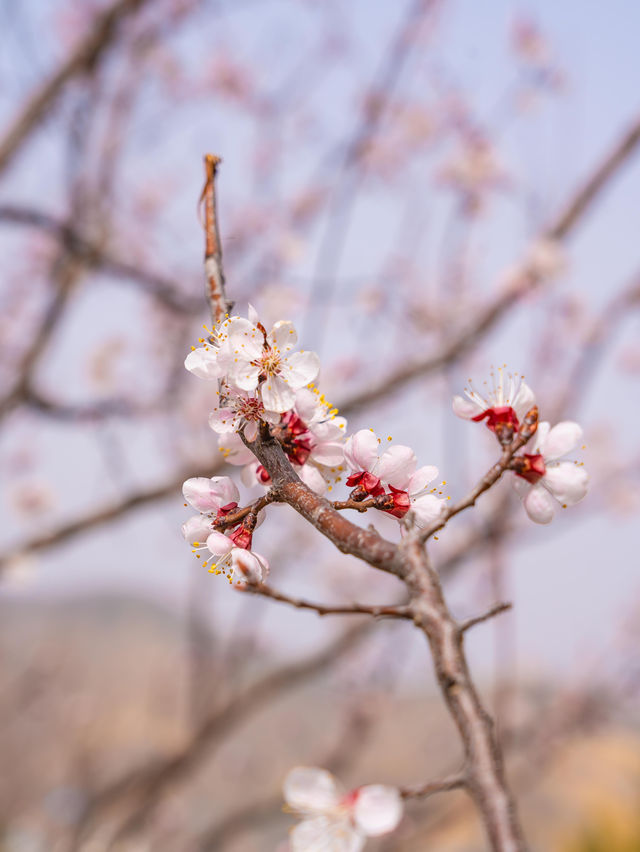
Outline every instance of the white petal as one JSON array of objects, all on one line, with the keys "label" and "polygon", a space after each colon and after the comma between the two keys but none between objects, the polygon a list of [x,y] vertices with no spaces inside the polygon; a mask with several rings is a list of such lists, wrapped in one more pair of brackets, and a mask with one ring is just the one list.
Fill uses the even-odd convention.
[{"label": "white petal", "polygon": [[219,561],[229,554],[234,547],[233,543],[227,536],[217,531],[213,531],[208,537],[206,543],[207,547],[212,554],[213,558]]},{"label": "white petal", "polygon": [[314,446],[311,453],[311,457],[315,462],[331,467],[339,466],[344,460],[344,449],[342,444],[328,442]]},{"label": "white petal", "polygon": [[318,356],[315,352],[305,351],[293,353],[281,365],[282,374],[291,387],[295,390],[301,389],[317,378],[320,368],[320,361]]},{"label": "white petal", "polygon": [[346,441],[344,449],[344,456],[351,469],[355,471],[371,471],[378,459],[379,442],[375,433],[368,429],[364,429],[357,432]]},{"label": "white petal", "polygon": [[228,373],[228,381],[241,390],[250,391],[254,390],[257,386],[260,373],[260,367],[252,364],[246,359],[236,361]]},{"label": "white petal", "polygon": [[532,452],[535,453],[541,453],[541,448],[545,442],[550,430],[550,423],[547,421],[543,421],[538,424],[537,430],[535,434]]},{"label": "white petal", "polygon": [[288,321],[280,321],[275,323],[268,337],[270,345],[275,346],[280,352],[285,353],[292,350],[297,341],[297,335],[292,322]]},{"label": "white petal", "polygon": [[244,465],[253,462],[255,459],[252,452],[245,446],[239,434],[234,432],[219,435],[218,443],[218,447],[225,461],[234,465]]},{"label": "white petal", "polygon": [[306,464],[300,468],[295,468],[302,481],[312,490],[316,493],[321,495],[324,494],[327,489],[327,483],[326,481],[318,469],[314,465]]},{"label": "white petal", "polygon": [[209,416],[208,421],[210,427],[219,434],[223,434],[235,431],[236,427],[236,413],[233,409],[227,408],[214,408]]},{"label": "white petal", "polygon": [[272,376],[262,383],[260,387],[262,399],[265,409],[274,412],[283,413],[290,410],[293,406],[295,401],[295,395],[294,390],[284,379],[279,376]]},{"label": "white petal", "polygon": [[482,407],[475,403],[465,399],[461,396],[457,395],[453,398],[452,406],[454,414],[463,419],[470,419],[483,411]]},{"label": "white petal", "polygon": [[383,453],[374,472],[381,480],[400,489],[406,490],[411,477],[415,470],[417,462],[416,456],[411,448],[403,445],[396,445],[390,447]]},{"label": "white petal", "polygon": [[229,349],[231,354],[249,361],[255,360],[261,357],[264,347],[264,338],[262,332],[252,323],[242,318],[235,317],[229,327],[228,332]]},{"label": "white petal", "polygon": [[544,458],[551,460],[557,459],[563,456],[575,448],[582,438],[583,432],[582,428],[577,423],[570,421],[564,421],[553,427],[549,432],[541,446],[541,451]]},{"label": "white petal", "polygon": [[252,583],[260,583],[265,579],[268,572],[268,565],[262,556],[259,558],[257,554],[242,548],[234,547],[231,556],[234,574],[234,578],[240,581],[248,581]]},{"label": "white petal", "polygon": [[254,307],[250,302],[248,305],[248,320],[251,324],[255,326],[259,321],[259,317],[258,313]]},{"label": "white petal", "polygon": [[365,839],[361,833],[349,823],[347,819],[337,819],[326,816],[319,816],[311,819],[306,819],[292,829],[290,836],[291,852],[360,852],[364,847]]},{"label": "white petal", "polygon": [[542,481],[557,500],[564,505],[573,505],[583,499],[587,492],[589,477],[584,467],[567,461],[548,466]]},{"label": "white petal", "polygon": [[410,494],[416,494],[426,488],[438,475],[438,468],[432,465],[427,465],[420,468],[414,473],[410,477],[408,485],[408,490]]},{"label": "white petal", "polygon": [[446,505],[447,501],[432,494],[426,494],[411,501],[411,509],[414,513],[418,526],[425,526],[429,524],[433,521],[441,518],[446,509]]},{"label": "white petal", "polygon": [[200,542],[204,542],[212,531],[212,524],[211,520],[202,514],[190,517],[182,526],[182,533],[184,537],[189,543]]},{"label": "white petal", "polygon": [[520,498],[524,499],[528,493],[532,485],[523,478],[519,476],[515,475],[512,478],[512,485],[514,489]]},{"label": "white petal", "polygon": [[359,789],[353,813],[356,824],[367,836],[373,837],[382,835],[394,830],[402,819],[403,809],[402,800],[397,788],[379,785],[370,785]]},{"label": "white petal", "polygon": [[295,408],[298,415],[308,426],[315,416],[318,409],[319,408],[316,395],[305,387],[297,390],[296,397]]},{"label": "white petal", "polygon": [[285,801],[292,808],[298,811],[310,813],[321,813],[334,807],[338,804],[341,792],[334,777],[328,771],[315,767],[295,767],[289,771],[284,781],[283,790]]},{"label": "white petal", "polygon": [[224,373],[217,361],[217,351],[212,347],[207,349],[200,347],[190,352],[187,356],[184,363],[186,369],[201,379],[213,380],[218,378]]},{"label": "white petal", "polygon": [[523,503],[526,511],[530,519],[535,522],[541,524],[549,524],[553,519],[555,508],[554,500],[546,489],[538,483],[537,485],[533,486],[525,497]]},{"label": "white petal", "polygon": [[512,403],[511,404],[520,422],[521,422],[526,415],[535,404],[535,395],[529,386],[523,381],[522,381],[519,389]]}]

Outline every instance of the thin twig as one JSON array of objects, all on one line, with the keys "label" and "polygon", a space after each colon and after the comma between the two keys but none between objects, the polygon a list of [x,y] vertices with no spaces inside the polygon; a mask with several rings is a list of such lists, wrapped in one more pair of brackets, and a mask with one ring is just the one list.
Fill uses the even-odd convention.
[{"label": "thin twig", "polygon": [[400,787],[400,795],[405,799],[412,799],[417,798],[424,799],[438,793],[451,791],[457,789],[465,788],[467,781],[466,773],[462,772],[448,777],[439,781],[431,782],[415,787]]},{"label": "thin twig", "polygon": [[207,286],[206,293],[214,325],[220,323],[233,306],[227,299],[225,289],[225,281],[222,260],[222,248],[220,239],[216,200],[216,189],[215,182],[217,169],[222,160],[218,157],[207,153],[204,158],[206,178],[201,198],[204,209],[205,247],[205,273]]},{"label": "thin twig", "polygon": [[322,604],[290,596],[280,592],[265,584],[244,583],[236,587],[239,591],[259,595],[301,609],[306,609],[314,611],[320,615],[366,614],[377,618],[386,617],[409,619],[413,619],[413,612],[409,606],[384,606],[357,604],[338,606],[340,605]]},{"label": "thin twig", "polygon": [[459,628],[462,633],[479,624],[493,618],[501,613],[511,609],[513,605],[509,602],[500,602],[489,608],[485,613],[468,619],[461,623]]}]

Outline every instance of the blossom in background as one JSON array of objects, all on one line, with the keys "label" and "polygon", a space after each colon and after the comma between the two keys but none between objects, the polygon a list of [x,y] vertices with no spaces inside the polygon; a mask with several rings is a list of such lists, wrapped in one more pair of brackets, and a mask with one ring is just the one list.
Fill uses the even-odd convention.
[{"label": "blossom in background", "polygon": [[347,792],[341,790],[335,778],[328,771],[311,767],[296,767],[287,774],[284,784],[284,796],[287,806],[303,820],[291,830],[290,839],[292,852],[361,852],[368,837],[377,837],[393,831],[398,825],[402,817],[403,807],[401,796],[396,788],[380,785],[369,785]]},{"label": "blossom in background", "polygon": [[497,375],[492,371],[492,386],[484,395],[475,390],[470,381],[469,388],[464,389],[465,398],[456,394],[453,400],[453,411],[459,417],[477,422],[486,419],[488,428],[494,432],[501,443],[510,443],[521,422],[535,403],[535,397],[531,389],[518,374],[505,374],[504,368],[498,368]]},{"label": "blossom in background", "polygon": [[576,504],[586,495],[589,476],[582,465],[571,461],[558,461],[562,457],[576,448],[582,438],[582,429],[578,424],[570,421],[564,421],[551,428],[547,421],[539,424],[532,452],[512,459],[512,468],[516,473],[514,480],[514,486],[523,500],[524,507],[528,515],[534,522],[542,524],[550,523],[555,513],[556,501],[564,507]]},{"label": "blossom in background", "polygon": [[297,391],[316,379],[320,366],[317,354],[309,351],[301,351],[290,354],[297,341],[297,336],[292,323],[288,321],[277,321],[268,335],[256,318],[256,324],[246,321],[248,325],[231,324],[228,333],[228,346],[218,360],[224,365],[226,381],[241,390],[259,393],[266,411],[285,413],[293,408]]}]

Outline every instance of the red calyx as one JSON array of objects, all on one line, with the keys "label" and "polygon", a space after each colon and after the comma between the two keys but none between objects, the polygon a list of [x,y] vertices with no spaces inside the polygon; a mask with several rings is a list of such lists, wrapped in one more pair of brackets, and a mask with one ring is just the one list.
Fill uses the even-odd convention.
[{"label": "red calyx", "polygon": [[237,509],[239,503],[235,502],[231,502],[223,506],[218,509],[215,520],[218,521],[225,518],[229,514]]},{"label": "red calyx", "polygon": [[295,412],[291,411],[283,415],[277,436],[280,441],[289,460],[302,467],[307,461],[312,449],[312,439],[307,426]]},{"label": "red calyx", "polygon": [[525,455],[515,457],[512,461],[512,466],[517,475],[524,479],[531,484],[536,484],[545,474],[546,470],[543,458],[541,454],[523,454]]},{"label": "red calyx", "polygon": [[250,549],[252,542],[252,531],[247,530],[243,525],[241,525],[228,534],[227,532],[228,537],[232,540],[235,546],[244,549]]},{"label": "red calyx", "polygon": [[256,469],[256,476],[263,484],[267,484],[271,482],[271,477],[266,469],[263,465],[259,465]]},{"label": "red calyx", "polygon": [[361,471],[352,474],[347,478],[346,483],[348,487],[357,487],[358,495],[351,494],[352,499],[357,500],[364,499],[365,495],[374,496],[384,495],[384,490],[379,478],[366,471]]},{"label": "red calyx", "polygon": [[498,426],[509,427],[515,432],[519,429],[519,421],[514,409],[510,406],[500,406],[487,409],[480,414],[473,417],[472,421],[477,422],[487,419],[487,427],[495,432]]}]

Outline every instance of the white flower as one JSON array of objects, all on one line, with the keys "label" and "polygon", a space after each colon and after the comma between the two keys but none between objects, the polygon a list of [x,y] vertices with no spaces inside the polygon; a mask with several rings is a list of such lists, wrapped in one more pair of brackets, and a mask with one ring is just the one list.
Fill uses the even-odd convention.
[{"label": "white flower", "polygon": [[259,423],[262,419],[271,422],[277,422],[279,416],[271,412],[266,412],[261,399],[245,391],[229,387],[223,383],[222,390],[218,392],[222,403],[213,409],[209,417],[209,426],[220,435],[238,431],[244,427],[247,439],[252,442],[256,437]]},{"label": "white flower", "polygon": [[225,318],[215,329],[208,341],[199,339],[204,344],[200,347],[193,347],[185,360],[185,368],[198,377],[207,380],[213,380],[220,379],[224,375],[228,359],[229,333],[232,328],[236,327],[239,331],[245,330],[252,325],[249,321],[238,316]]},{"label": "white flower", "polygon": [[389,447],[379,456],[380,440],[372,430],[362,429],[346,440],[344,451],[344,456],[348,465],[353,472],[347,480],[347,485],[352,486],[361,485],[367,493],[375,496],[384,492],[383,483],[400,489],[407,484],[408,478],[415,470],[417,462],[414,452],[407,446],[397,445]]},{"label": "white flower", "polygon": [[514,486],[523,500],[525,510],[530,518],[536,523],[549,524],[553,518],[557,502],[564,507],[575,504],[586,496],[589,476],[582,465],[568,461],[557,461],[562,457],[574,449],[582,439],[582,429],[578,424],[570,421],[564,421],[551,428],[547,421],[539,424],[532,452],[515,458],[512,463],[515,471]]},{"label": "white flower", "polygon": [[[248,540],[248,546],[237,546],[229,536],[217,531],[211,533],[206,540],[206,546],[212,555],[213,560],[209,569],[209,573],[228,573],[229,579],[241,582],[261,583],[266,577],[269,571],[268,561],[262,556],[250,550],[251,536],[239,528],[240,541]],[[206,561],[202,566],[207,566]]]},{"label": "white flower", "polygon": [[287,806],[303,819],[291,832],[290,839],[292,852],[360,852],[364,847],[367,838],[380,836],[394,830],[402,819],[403,803],[397,788],[379,785],[364,786],[345,794],[331,774],[322,769],[309,767],[296,767],[287,774],[284,784],[284,796]]},{"label": "white flower", "polygon": [[311,446],[309,460],[318,464],[330,467],[334,467],[341,464],[344,460],[344,444],[347,422],[344,417],[337,416],[338,412],[336,408],[331,408],[322,395],[319,395],[306,387],[296,392],[295,411],[299,418],[303,421],[311,435]]},{"label": "white flower", "polygon": [[483,395],[475,390],[470,379],[468,388],[463,389],[466,399],[458,395],[453,398],[453,411],[459,417],[477,422],[486,419],[488,428],[497,433],[498,437],[502,434],[506,435],[506,440],[509,441],[528,412],[535,405],[535,397],[531,389],[518,374],[504,374],[504,368],[499,368],[497,378],[495,373],[491,372],[492,386]]},{"label": "white flower", "polygon": [[293,408],[295,401],[295,392],[309,384],[317,377],[319,370],[319,359],[316,353],[305,351],[289,354],[298,340],[292,322],[278,321],[268,335],[262,330],[262,326],[251,323],[247,320],[243,325],[235,324],[229,328],[228,335],[229,344],[223,359],[228,383],[248,392],[258,391],[266,410],[283,414]]}]

